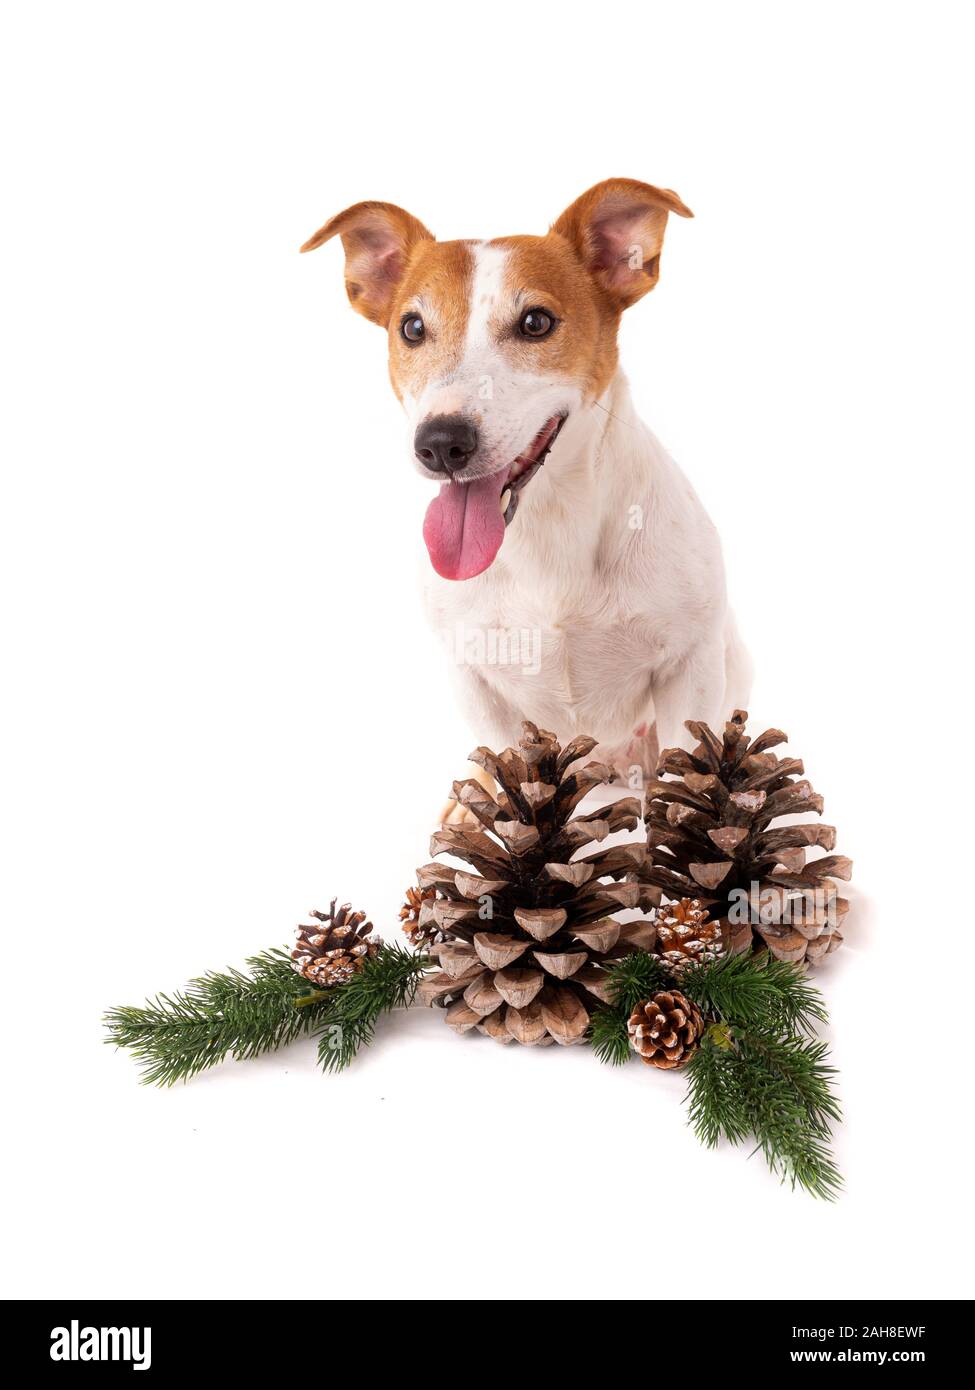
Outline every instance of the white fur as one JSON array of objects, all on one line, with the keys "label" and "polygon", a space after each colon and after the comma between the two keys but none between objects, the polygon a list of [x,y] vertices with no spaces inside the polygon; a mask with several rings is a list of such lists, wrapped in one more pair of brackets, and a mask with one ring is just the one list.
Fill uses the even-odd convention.
[{"label": "white fur", "polygon": [[[523,307],[517,294],[507,295],[504,290],[504,273],[509,251],[484,243],[474,243],[471,248],[474,264],[465,337],[459,356],[441,376],[429,382],[419,397],[404,396],[403,404],[410,422],[410,452],[413,457],[412,436],[419,424],[435,415],[466,414],[478,425],[479,447],[475,461],[459,476],[463,482],[507,468],[554,414],[579,406],[581,398],[578,386],[561,378],[516,369],[499,349],[492,328],[495,323],[515,321]],[[417,462],[413,460],[423,476],[443,480]],[[432,305],[424,314],[436,329],[435,312]]]},{"label": "white fur", "polygon": [[522,718],[530,718],[565,739],[588,732],[601,741],[600,753],[621,767],[633,762],[632,735],[642,724],[656,722],[659,747],[692,744],[682,722],[693,717],[718,725],[749,698],[750,666],[727,605],[720,541],[692,487],[632,409],[627,383],[619,372],[601,403],[578,409],[569,419],[547,462],[522,493],[519,509],[493,566],[476,578],[459,583],[441,579],[427,565],[426,604],[431,621],[441,633],[504,631],[538,633],[540,660],[476,663],[460,657],[456,635],[452,640],[458,689],[472,727],[484,741],[502,747],[516,740]]},{"label": "white fur", "polygon": [[634,732],[656,721],[659,747],[693,743],[682,724],[691,717],[718,725],[747,700],[751,669],[726,602],[724,572],[719,539],[692,487],[634,411],[623,374],[618,371],[600,403],[584,403],[574,382],[513,368],[498,349],[491,324],[513,320],[525,305],[504,302],[505,250],[478,244],[465,341],[459,362],[407,406],[411,429],[430,415],[460,411],[477,419],[480,448],[463,476],[469,479],[506,468],[552,415],[568,409],[568,419],[548,459],[520,494],[519,506],[494,564],[476,578],[458,582],[442,579],[426,564],[426,605],[431,620],[452,650],[460,696],[476,736],[498,748],[514,742],[526,717],[566,740],[582,732],[600,739],[600,754],[622,768],[634,762]]},{"label": "white fur", "polygon": [[504,273],[509,253],[502,248],[479,242],[472,250],[474,264],[464,357],[468,358],[491,348],[490,327],[490,318],[502,295]]}]

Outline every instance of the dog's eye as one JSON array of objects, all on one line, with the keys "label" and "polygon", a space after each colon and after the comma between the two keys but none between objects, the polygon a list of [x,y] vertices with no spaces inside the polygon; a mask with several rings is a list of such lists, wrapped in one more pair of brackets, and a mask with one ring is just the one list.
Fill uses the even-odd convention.
[{"label": "dog's eye", "polygon": [[425,333],[425,328],[422,318],[417,315],[406,315],[401,322],[400,329],[402,337],[411,344],[417,344],[423,340]]},{"label": "dog's eye", "polygon": [[519,323],[519,332],[524,336],[529,338],[538,339],[548,336],[555,327],[556,321],[552,315],[543,309],[539,308],[531,308],[524,313]]}]

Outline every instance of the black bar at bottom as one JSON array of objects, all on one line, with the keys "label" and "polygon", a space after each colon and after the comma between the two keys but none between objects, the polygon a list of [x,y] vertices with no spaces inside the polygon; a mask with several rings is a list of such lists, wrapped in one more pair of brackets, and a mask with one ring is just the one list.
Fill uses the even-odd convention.
[{"label": "black bar at bottom", "polygon": [[579,1377],[592,1356],[601,1380],[633,1381],[634,1374],[694,1386],[702,1375],[767,1373],[779,1376],[857,1366],[904,1377],[933,1368],[944,1376],[963,1363],[970,1339],[969,1300],[809,1302],[801,1299],[772,1302],[695,1297],[691,1278],[686,1297],[675,1300],[636,1298],[611,1310],[617,1300],[578,1300],[597,1305],[582,1324],[567,1301],[548,1303],[545,1316],[509,1314],[448,1308],[464,1299],[372,1303],[367,1298],[294,1301],[9,1301],[2,1308],[5,1360],[24,1369],[22,1382],[69,1383],[78,1377],[150,1375],[153,1384],[175,1384],[205,1373],[224,1383],[237,1374],[282,1390],[339,1374],[374,1381],[378,1372],[404,1372],[434,1381],[459,1374],[465,1364],[474,1381],[487,1376],[492,1365],[502,1377],[533,1378],[569,1365]]}]

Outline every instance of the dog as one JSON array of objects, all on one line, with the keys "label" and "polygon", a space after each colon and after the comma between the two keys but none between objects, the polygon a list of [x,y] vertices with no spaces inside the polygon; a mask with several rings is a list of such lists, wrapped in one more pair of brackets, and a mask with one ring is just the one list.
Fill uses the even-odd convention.
[{"label": "dog", "polygon": [[[440,486],[426,513],[422,531],[431,562],[425,603],[432,623],[456,646],[453,667],[462,702],[473,728],[496,749],[513,743],[526,716],[555,732],[563,742],[583,732],[599,739],[596,755],[632,780],[635,768],[654,774],[659,748],[694,745],[683,721],[715,723],[747,703],[752,668],[727,601],[720,541],[693,488],[635,412],[618,360],[617,335],[622,315],[657,285],[667,217],[693,215],[674,192],[627,178],[611,178],[586,191],[557,218],[546,235],[440,242],[415,217],[389,202],[361,202],[334,216],[300,248],[308,252],[339,236],[345,251],[345,286],[352,307],[388,333],[390,380],[409,421],[409,453],[421,477]],[[467,820],[465,809],[453,802],[442,819]]]}]

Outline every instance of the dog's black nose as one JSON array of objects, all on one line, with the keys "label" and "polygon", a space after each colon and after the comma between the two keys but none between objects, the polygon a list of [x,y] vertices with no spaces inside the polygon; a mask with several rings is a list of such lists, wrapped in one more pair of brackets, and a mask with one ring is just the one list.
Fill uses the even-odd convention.
[{"label": "dog's black nose", "polygon": [[461,415],[443,415],[430,418],[417,429],[414,442],[415,454],[426,469],[451,475],[465,466],[476,451],[478,442],[477,431],[471,422]]}]

